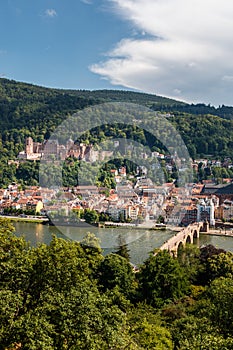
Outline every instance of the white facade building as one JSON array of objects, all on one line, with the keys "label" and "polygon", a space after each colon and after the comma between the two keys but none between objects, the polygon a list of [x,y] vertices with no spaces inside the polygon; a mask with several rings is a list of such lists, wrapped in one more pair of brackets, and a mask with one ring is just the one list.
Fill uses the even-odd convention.
[{"label": "white facade building", "polygon": [[210,226],[214,226],[215,224],[214,212],[215,208],[214,204],[212,199],[201,199],[197,205],[197,222],[203,221],[207,220],[209,222]]}]

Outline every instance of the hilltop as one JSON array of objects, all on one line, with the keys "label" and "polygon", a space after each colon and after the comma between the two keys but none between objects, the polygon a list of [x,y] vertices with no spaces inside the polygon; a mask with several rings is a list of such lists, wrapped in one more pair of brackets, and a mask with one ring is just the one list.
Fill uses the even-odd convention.
[{"label": "hilltop", "polygon": [[[201,104],[189,104],[160,96],[137,92],[116,90],[97,90],[93,91],[83,90],[68,90],[48,88],[6,79],[0,79],[0,135],[1,139],[0,146],[0,171],[1,185],[5,185],[10,181],[27,177],[36,178],[36,167],[25,165],[23,171],[24,175],[20,174],[21,169],[15,169],[13,165],[9,166],[8,161],[17,157],[18,153],[24,149],[25,138],[30,136],[37,142],[44,142],[67,116],[87,107],[107,102],[127,102],[136,103],[160,112],[177,128],[188,148],[192,158],[211,156],[216,158],[233,157],[233,107],[222,106],[217,108],[213,106]],[[123,134],[141,143],[146,144],[155,151],[164,152],[163,145],[156,141],[138,127],[134,130],[129,127],[124,127]],[[93,143],[99,140],[98,131],[94,132],[95,136],[89,135],[88,142]],[[117,125],[111,131],[110,137],[119,137],[119,131]],[[107,130],[102,129],[102,134]]]},{"label": "hilltop", "polygon": [[[6,79],[0,79],[0,127],[1,131],[8,130],[12,128],[19,129],[23,127],[34,127],[39,128],[46,123],[50,124],[48,130],[50,133],[54,126],[64,119],[64,115],[75,113],[78,110],[93,105],[106,102],[128,102],[135,103],[149,107],[156,106],[160,107],[165,106],[179,105],[178,101],[159,96],[147,94],[128,91],[114,90],[98,90],[94,91],[82,90],[68,90],[48,88]],[[181,105],[185,104],[180,102]]]}]

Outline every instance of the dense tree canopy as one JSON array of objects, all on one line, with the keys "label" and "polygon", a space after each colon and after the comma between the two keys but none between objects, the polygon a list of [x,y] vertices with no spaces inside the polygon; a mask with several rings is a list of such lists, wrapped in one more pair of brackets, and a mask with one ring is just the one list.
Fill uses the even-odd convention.
[{"label": "dense tree canopy", "polygon": [[146,260],[141,269],[139,277],[139,283],[142,295],[148,302],[155,306],[161,306],[167,301],[173,301],[179,298],[187,292],[188,284],[186,277],[185,272],[176,259],[172,258],[167,251],[160,251],[155,255]]},{"label": "dense tree canopy", "polygon": [[[89,232],[80,243],[54,237],[49,245],[42,244],[33,248],[22,238],[17,238],[13,232],[13,227],[6,219],[0,219],[0,344],[2,350],[36,350],[40,349],[59,350],[72,349],[111,350],[187,350],[233,350],[233,303],[232,254],[222,251],[210,246],[199,249],[188,246],[178,259],[170,256],[166,251],[157,252],[149,257],[140,267],[140,272],[134,272],[130,263],[123,257],[117,254],[110,254],[103,256],[97,238]],[[193,264],[192,273],[188,273],[191,264]]]}]

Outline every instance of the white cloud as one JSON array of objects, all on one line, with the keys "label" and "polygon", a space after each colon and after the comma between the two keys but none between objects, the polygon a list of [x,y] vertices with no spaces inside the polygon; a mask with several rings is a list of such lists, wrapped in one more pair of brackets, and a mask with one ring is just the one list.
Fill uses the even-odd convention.
[{"label": "white cloud", "polygon": [[92,0],[81,0],[81,2],[83,2],[85,4],[89,5],[93,4]]},{"label": "white cloud", "polygon": [[175,95],[180,95],[181,94],[181,90],[177,89],[174,89],[173,91]]},{"label": "white cloud", "polygon": [[223,78],[232,76],[233,70],[233,3],[227,0],[116,0],[109,0],[117,14],[134,25],[135,30],[147,34],[140,39],[134,38],[126,38],[121,41],[109,52],[106,61],[92,65],[90,69],[115,84],[157,94],[176,97],[179,90],[179,99],[190,101],[208,102],[216,104],[233,104],[233,91],[229,91],[229,78]]},{"label": "white cloud", "polygon": [[233,76],[231,75],[226,75],[222,77],[222,80],[228,82],[233,83]]},{"label": "white cloud", "polygon": [[52,18],[57,16],[57,13],[55,9],[46,9],[45,14],[46,17],[48,17]]}]

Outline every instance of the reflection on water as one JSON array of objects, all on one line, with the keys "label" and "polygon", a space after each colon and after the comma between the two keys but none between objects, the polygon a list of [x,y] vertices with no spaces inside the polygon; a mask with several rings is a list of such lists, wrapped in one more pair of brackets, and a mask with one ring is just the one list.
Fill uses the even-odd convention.
[{"label": "reflection on water", "polygon": [[39,224],[37,225],[36,225],[35,229],[35,233],[36,239],[38,243],[43,243],[44,241],[44,232],[43,225]]},{"label": "reflection on water", "polygon": [[35,246],[40,243],[44,243],[49,244],[52,238],[52,235],[55,234],[59,237],[65,238],[64,237],[55,227],[49,227],[45,225],[39,224],[29,223],[19,222],[15,222],[14,224],[13,222],[15,229],[15,234],[18,236],[22,236],[34,246]]},{"label": "reflection on water", "polygon": [[[104,255],[108,254],[116,249],[117,245],[118,236],[122,235],[128,245],[132,263],[137,264],[141,264],[148,257],[150,252],[159,247],[169,238],[173,235],[171,231],[150,230],[122,229],[115,228],[105,229],[92,228],[68,227],[56,227],[39,224],[17,222],[14,224],[17,236],[24,236],[26,240],[30,241],[34,246],[40,243],[44,243],[49,244],[54,234],[59,237],[72,240],[81,241],[88,231],[95,234],[100,240]],[[210,244],[223,249],[233,252],[233,237],[200,235],[199,246]]]}]

